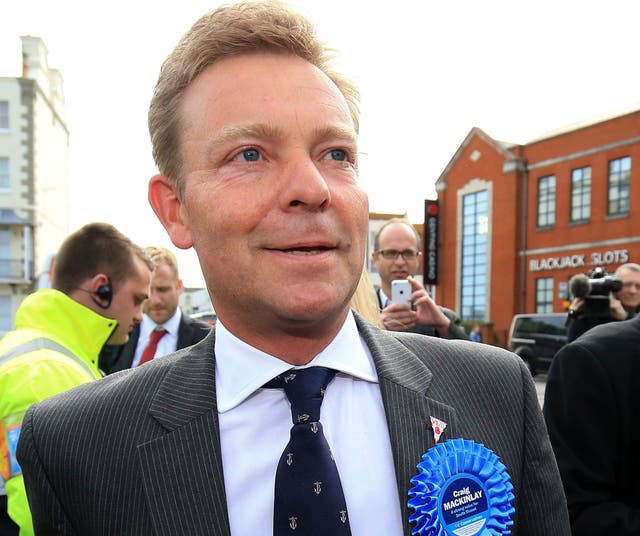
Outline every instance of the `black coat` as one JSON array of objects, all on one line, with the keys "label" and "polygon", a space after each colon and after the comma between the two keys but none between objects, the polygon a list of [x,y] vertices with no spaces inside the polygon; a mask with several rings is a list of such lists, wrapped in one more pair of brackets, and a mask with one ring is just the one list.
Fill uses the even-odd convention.
[{"label": "black coat", "polygon": [[[575,314],[575,318],[569,315],[567,322],[567,338],[568,342],[572,342],[587,331],[598,325],[618,321],[617,319],[613,319],[609,313],[599,316],[593,316],[587,313],[586,312],[584,306]],[[632,313],[628,313],[627,319],[633,318],[640,310],[640,308]]]},{"label": "black coat", "polygon": [[594,327],[575,341],[562,348],[554,358],[548,377],[544,406],[544,414],[563,481],[571,519],[573,536],[640,535],[640,315],[631,320],[610,323]]}]

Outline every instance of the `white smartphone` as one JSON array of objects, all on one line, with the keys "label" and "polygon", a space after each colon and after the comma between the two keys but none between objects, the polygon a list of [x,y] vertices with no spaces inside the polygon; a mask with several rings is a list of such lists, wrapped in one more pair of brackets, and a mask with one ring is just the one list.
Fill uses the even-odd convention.
[{"label": "white smartphone", "polygon": [[400,303],[407,306],[407,307],[411,308],[411,303],[410,298],[413,292],[410,282],[407,280],[394,280],[391,282],[392,292],[391,302],[395,304]]}]

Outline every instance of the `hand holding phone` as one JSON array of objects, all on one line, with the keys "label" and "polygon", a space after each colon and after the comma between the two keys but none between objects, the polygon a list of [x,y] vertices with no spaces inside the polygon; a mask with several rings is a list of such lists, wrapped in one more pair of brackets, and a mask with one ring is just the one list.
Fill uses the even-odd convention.
[{"label": "hand holding phone", "polygon": [[407,280],[393,280],[391,283],[392,294],[391,298],[391,302],[394,304],[399,303],[405,305],[409,308],[411,308],[411,303],[410,298],[413,293],[411,283]]}]

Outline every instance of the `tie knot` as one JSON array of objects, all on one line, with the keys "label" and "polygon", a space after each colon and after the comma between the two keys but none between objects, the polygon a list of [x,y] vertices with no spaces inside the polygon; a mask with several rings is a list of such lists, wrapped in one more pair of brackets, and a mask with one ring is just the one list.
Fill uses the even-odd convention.
[{"label": "tie knot", "polygon": [[292,418],[294,424],[299,424],[320,421],[320,409],[327,386],[336,374],[335,370],[322,367],[310,367],[302,369],[290,369],[267,384],[268,387],[283,387],[286,395],[291,404]]},{"label": "tie knot", "polygon": [[150,342],[153,343],[157,343],[167,332],[167,330],[163,328],[156,328],[151,332],[150,337]]}]

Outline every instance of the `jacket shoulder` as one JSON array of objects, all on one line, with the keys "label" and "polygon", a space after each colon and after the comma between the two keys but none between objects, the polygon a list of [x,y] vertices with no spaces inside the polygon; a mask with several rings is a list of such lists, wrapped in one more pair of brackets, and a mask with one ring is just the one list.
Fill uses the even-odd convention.
[{"label": "jacket shoulder", "polygon": [[522,360],[516,355],[502,348],[486,344],[479,344],[465,339],[444,339],[436,337],[425,337],[417,334],[394,332],[394,337],[402,344],[431,366],[443,361],[453,362],[471,369],[479,369],[489,365],[498,367],[519,368]]}]

